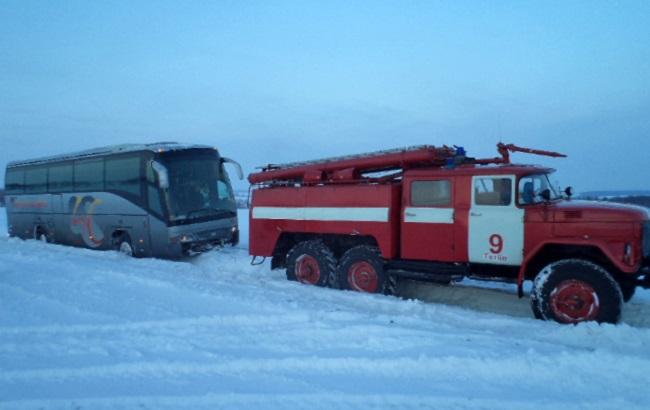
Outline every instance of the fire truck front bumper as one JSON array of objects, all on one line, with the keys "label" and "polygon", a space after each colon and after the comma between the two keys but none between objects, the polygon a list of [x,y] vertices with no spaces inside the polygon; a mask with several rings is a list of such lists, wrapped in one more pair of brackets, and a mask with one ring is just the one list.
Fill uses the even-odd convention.
[{"label": "fire truck front bumper", "polygon": [[646,258],[643,263],[641,268],[639,272],[639,280],[638,285],[644,288],[649,289],[650,289],[650,258]]},{"label": "fire truck front bumper", "polygon": [[640,271],[642,275],[641,286],[645,288],[650,288],[650,221],[646,221],[644,225],[643,234],[643,244],[642,246],[644,259]]}]

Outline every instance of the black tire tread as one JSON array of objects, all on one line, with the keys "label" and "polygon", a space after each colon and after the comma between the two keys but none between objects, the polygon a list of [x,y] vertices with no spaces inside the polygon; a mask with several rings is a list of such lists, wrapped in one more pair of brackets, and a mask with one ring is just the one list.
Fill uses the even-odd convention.
[{"label": "black tire tread", "polygon": [[602,267],[589,261],[580,259],[564,259],[547,265],[535,278],[531,303],[535,303],[533,309],[534,315],[537,308],[543,320],[556,320],[550,306],[550,294],[555,285],[564,280],[577,279],[590,284],[596,292],[601,303],[600,313],[595,320],[600,323],[617,323],[620,319],[622,310],[623,296],[618,282]]},{"label": "black tire tread", "polygon": [[293,281],[298,281],[294,271],[296,259],[301,255],[308,254],[314,257],[318,262],[322,274],[320,279],[316,286],[327,286],[332,284],[332,278],[336,278],[336,268],[337,264],[336,259],[333,253],[322,240],[318,239],[299,242],[291,248],[287,254],[286,259],[287,263],[286,268],[286,275],[288,280]]},{"label": "black tire tread", "polygon": [[634,295],[636,290],[636,283],[627,281],[618,281],[619,285],[621,289],[623,300],[626,303],[630,301]]},{"label": "black tire tread", "polygon": [[341,258],[338,265],[338,282],[341,289],[345,289],[352,290],[347,280],[347,267],[355,261],[361,260],[365,260],[374,265],[379,277],[379,282],[378,293],[389,295],[394,295],[397,290],[397,278],[393,275],[388,274],[384,269],[385,261],[380,250],[376,246],[366,245],[358,245],[346,251]]}]

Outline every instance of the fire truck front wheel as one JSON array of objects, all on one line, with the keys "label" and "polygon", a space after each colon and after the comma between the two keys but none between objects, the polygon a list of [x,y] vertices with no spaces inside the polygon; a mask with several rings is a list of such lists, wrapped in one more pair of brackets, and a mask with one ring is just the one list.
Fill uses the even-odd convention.
[{"label": "fire truck front wheel", "polygon": [[577,259],[568,259],[552,263],[544,268],[535,279],[532,298],[536,308],[543,319],[572,324],[589,321],[595,321],[601,323],[617,323],[621,316],[623,297],[619,284],[615,280],[607,271],[600,266],[588,261]]},{"label": "fire truck front wheel", "polygon": [[320,286],[327,286],[331,278],[334,278],[336,273],[336,260],[331,250],[320,240],[309,240],[300,242],[293,246],[287,255],[287,266],[286,270],[287,280],[296,281],[306,284]]},{"label": "fire truck front wheel", "polygon": [[395,279],[385,271],[385,262],[378,248],[366,245],[361,245],[352,248],[345,252],[339,263],[338,270],[339,283],[341,288],[351,290],[370,293],[380,293],[389,295],[395,293],[396,284]]}]

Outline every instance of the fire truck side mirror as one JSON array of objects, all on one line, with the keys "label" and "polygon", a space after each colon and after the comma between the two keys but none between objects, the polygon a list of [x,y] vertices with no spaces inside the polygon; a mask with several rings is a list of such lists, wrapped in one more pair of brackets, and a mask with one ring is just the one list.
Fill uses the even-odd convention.
[{"label": "fire truck side mirror", "polygon": [[234,165],[238,176],[239,180],[243,180],[244,176],[242,167],[239,163],[229,158],[223,157],[222,159],[223,163],[229,163]]},{"label": "fire truck side mirror", "polygon": [[572,187],[569,186],[565,188],[564,192],[567,197],[568,198],[572,198],[570,197],[574,194],[573,193]]},{"label": "fire truck side mirror", "polygon": [[549,189],[543,189],[539,194],[542,199],[546,202],[550,201],[551,197],[551,194]]}]

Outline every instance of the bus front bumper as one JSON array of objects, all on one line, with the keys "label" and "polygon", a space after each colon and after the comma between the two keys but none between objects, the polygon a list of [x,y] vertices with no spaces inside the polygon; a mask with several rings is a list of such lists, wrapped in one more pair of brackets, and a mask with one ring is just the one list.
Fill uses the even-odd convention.
[{"label": "bus front bumper", "polygon": [[208,231],[192,233],[186,233],[179,236],[171,237],[169,247],[172,254],[176,257],[181,257],[197,255],[229,244],[233,246],[237,245],[239,241],[239,229],[234,225],[233,227],[213,229]]}]

